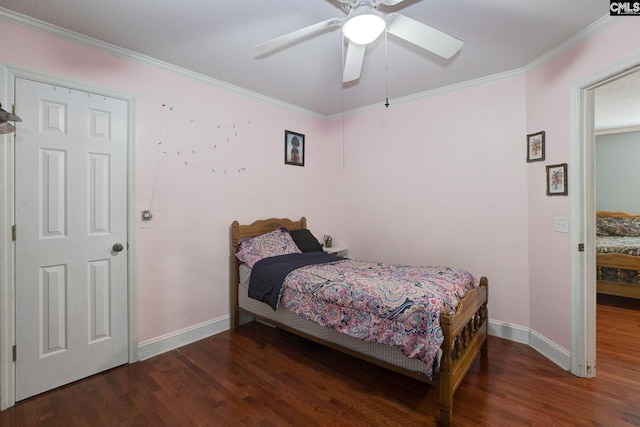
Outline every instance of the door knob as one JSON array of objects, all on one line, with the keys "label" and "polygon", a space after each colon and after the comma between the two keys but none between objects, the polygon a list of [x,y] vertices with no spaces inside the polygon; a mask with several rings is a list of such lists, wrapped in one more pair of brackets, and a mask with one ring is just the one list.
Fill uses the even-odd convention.
[{"label": "door knob", "polygon": [[115,243],[112,248],[114,252],[121,252],[124,248],[124,246],[120,243]]}]

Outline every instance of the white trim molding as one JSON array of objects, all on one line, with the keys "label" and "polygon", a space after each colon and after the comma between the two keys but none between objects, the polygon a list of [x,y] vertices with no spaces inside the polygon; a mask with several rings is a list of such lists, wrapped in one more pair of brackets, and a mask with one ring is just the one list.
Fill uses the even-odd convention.
[{"label": "white trim molding", "polygon": [[529,332],[529,346],[548,359],[553,362],[561,368],[567,371],[571,370],[571,356],[568,351],[535,331],[531,330]]},{"label": "white trim molding", "polygon": [[[571,364],[571,356],[568,351],[535,331],[528,328],[499,321],[493,320],[489,320],[489,333],[490,335],[527,345],[566,371],[570,370]],[[489,356],[491,353],[491,347],[489,347]]]},{"label": "white trim molding", "polygon": [[[0,19],[49,35],[102,51],[115,56],[161,69],[191,79],[238,93],[308,115],[319,119],[330,120],[375,109],[381,108],[381,103],[362,107],[332,115],[324,115],[226,82],[206,76],[142,54],[83,35],[19,13],[0,7]],[[560,45],[541,56],[524,67],[492,75],[482,77],[472,80],[392,100],[394,104],[467,88],[505,79],[531,72],[554,59],[586,39],[623,18],[606,15]]]},{"label": "white trim molding", "polygon": [[[230,316],[225,316],[149,340],[140,343],[138,347],[139,360],[144,360],[195,342],[213,336],[230,329]],[[489,334],[501,338],[527,345],[566,371],[570,369],[570,356],[569,352],[545,337],[528,328],[499,321],[489,320]],[[246,316],[241,323],[245,323],[253,319]],[[489,355],[492,349],[489,348]]]},{"label": "white trim molding", "polygon": [[[575,166],[570,169],[569,186],[570,208],[571,292],[571,370],[573,374],[583,377],[592,377],[596,375],[596,296],[595,225],[595,139],[594,98],[593,89],[630,72],[638,72],[640,65],[640,54],[635,54],[583,78],[569,87],[570,152],[571,163]],[[577,250],[580,243],[584,244],[584,253]]]},{"label": "white trim molding", "polygon": [[186,78],[241,94],[314,117],[326,120],[326,116],[298,106],[222,81],[154,58],[71,31],[37,19],[0,7],[0,19],[18,25],[37,31],[44,34],[73,42],[88,47],[128,60],[157,68]]},{"label": "white trim molding", "polygon": [[561,44],[557,46],[530,63],[525,67],[525,71],[529,73],[541,67],[547,63],[555,59],[585,40],[607,28],[623,18],[619,16],[615,17],[607,15],[604,16],[579,32]]},{"label": "white trim molding", "polygon": [[146,341],[140,343],[138,347],[138,352],[139,360],[144,360],[158,355],[212,336],[230,329],[230,316],[226,315],[219,318],[190,327]]},{"label": "white trim molding", "polygon": [[632,132],[636,132],[640,131],[640,126],[629,126],[621,128],[601,129],[595,131],[595,136],[606,135],[624,133]]},{"label": "white trim molding", "polygon": [[[13,358],[13,346],[15,342],[15,332],[14,321],[15,317],[14,274],[14,246],[11,235],[11,227],[15,223],[13,206],[14,194],[14,133],[10,134],[0,135],[0,186],[3,190],[0,194],[0,410],[4,410],[11,406],[15,403],[15,372]],[[3,105],[9,106],[13,101],[13,86],[13,82],[6,67],[0,64],[0,99]]]}]

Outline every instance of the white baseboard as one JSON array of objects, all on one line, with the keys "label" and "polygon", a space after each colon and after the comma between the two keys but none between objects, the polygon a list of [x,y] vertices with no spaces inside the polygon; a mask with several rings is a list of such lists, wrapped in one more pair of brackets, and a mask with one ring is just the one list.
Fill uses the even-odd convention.
[{"label": "white baseboard", "polygon": [[228,315],[216,319],[159,337],[138,344],[138,356],[139,360],[144,360],[149,358],[214,335],[227,330],[230,328],[230,318]]},{"label": "white baseboard", "polygon": [[571,368],[571,357],[570,352],[559,346],[558,345],[535,331],[530,331],[529,344],[531,347],[563,369],[569,371]]},{"label": "white baseboard", "polygon": [[518,325],[514,325],[499,321],[489,320],[489,334],[495,336],[528,345],[535,350],[563,369],[568,371],[571,367],[571,357],[569,352],[555,343],[533,330]]},{"label": "white baseboard", "polygon": [[495,336],[517,342],[527,344],[529,344],[529,329],[517,325],[509,324],[504,322],[493,320],[489,320],[489,334]]},{"label": "white baseboard", "polygon": [[[143,360],[200,340],[230,329],[230,319],[228,315],[223,317],[150,340],[139,343],[138,350],[139,360]],[[570,353],[545,337],[528,328],[499,321],[489,320],[489,334],[495,336],[528,345],[563,369],[570,370]],[[240,320],[244,323],[252,319],[244,315]]]}]

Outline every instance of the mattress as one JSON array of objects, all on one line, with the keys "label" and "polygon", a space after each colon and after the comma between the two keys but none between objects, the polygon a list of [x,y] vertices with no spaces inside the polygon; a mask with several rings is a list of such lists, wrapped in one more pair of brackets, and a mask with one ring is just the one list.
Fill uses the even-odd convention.
[{"label": "mattress", "polygon": [[400,350],[393,347],[351,337],[333,329],[321,326],[285,309],[281,306],[275,311],[265,303],[248,297],[248,286],[251,270],[246,264],[241,264],[239,269],[240,275],[240,281],[238,301],[240,308],[260,316],[264,319],[285,324],[297,330],[310,335],[381,361],[427,376],[425,364],[420,360],[407,358]]}]

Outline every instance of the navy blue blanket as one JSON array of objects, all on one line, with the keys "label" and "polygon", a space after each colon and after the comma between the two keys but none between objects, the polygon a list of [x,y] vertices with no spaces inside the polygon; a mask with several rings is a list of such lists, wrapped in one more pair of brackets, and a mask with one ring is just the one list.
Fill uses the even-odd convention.
[{"label": "navy blue blanket", "polygon": [[265,258],[255,263],[252,269],[249,284],[248,297],[259,300],[268,304],[275,310],[277,309],[280,292],[285,277],[292,271],[298,268],[310,265],[334,262],[344,259],[344,258],[322,252],[308,252],[304,253],[296,253]]}]

